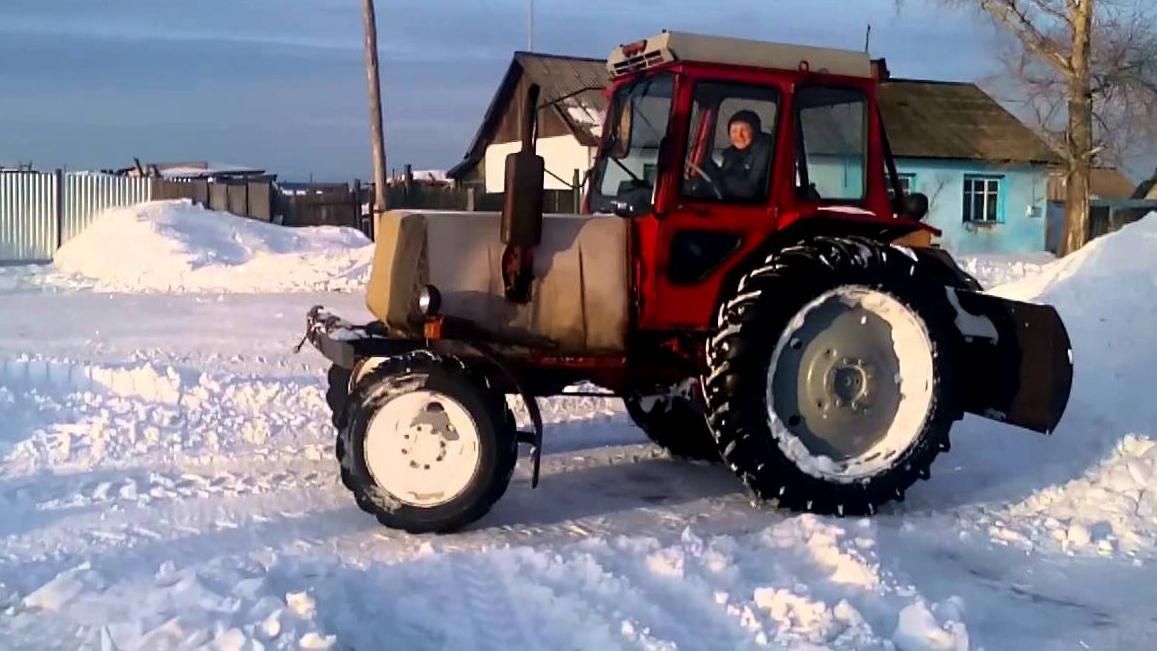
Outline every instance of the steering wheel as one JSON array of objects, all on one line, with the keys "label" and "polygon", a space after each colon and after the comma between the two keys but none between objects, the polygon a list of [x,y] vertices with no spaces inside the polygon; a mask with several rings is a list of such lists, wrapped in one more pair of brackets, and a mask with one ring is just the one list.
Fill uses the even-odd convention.
[{"label": "steering wheel", "polygon": [[687,160],[686,164],[701,177],[709,183],[718,200],[723,200],[724,198],[719,186],[700,166],[691,160]]}]

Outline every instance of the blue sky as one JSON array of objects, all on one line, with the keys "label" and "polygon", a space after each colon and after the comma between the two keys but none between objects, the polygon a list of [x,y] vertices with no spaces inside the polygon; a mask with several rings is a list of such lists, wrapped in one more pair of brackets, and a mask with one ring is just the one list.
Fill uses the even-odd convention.
[{"label": "blue sky", "polygon": [[[0,9],[0,162],[31,161],[39,167],[98,168],[130,165],[134,155],[145,160],[205,159],[264,167],[290,179],[348,180],[369,175],[360,0],[199,0],[194,3],[163,0],[3,0]],[[971,17],[909,0],[899,14],[893,0],[716,0],[714,6],[673,0],[536,0],[535,50],[602,58],[617,44],[669,29],[861,49],[866,25],[872,23],[872,55],[885,56],[897,76],[975,81],[994,70],[992,33]],[[461,158],[513,51],[527,47],[527,0],[378,0],[388,164],[447,169]]]}]

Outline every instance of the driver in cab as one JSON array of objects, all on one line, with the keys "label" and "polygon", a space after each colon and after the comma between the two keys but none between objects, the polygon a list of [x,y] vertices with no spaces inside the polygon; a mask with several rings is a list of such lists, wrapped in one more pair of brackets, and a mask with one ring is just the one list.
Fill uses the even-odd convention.
[{"label": "driver in cab", "polygon": [[768,179],[772,145],[771,136],[761,131],[761,120],[754,111],[742,110],[735,113],[728,122],[728,129],[730,144],[722,153],[722,163],[718,164],[711,160],[704,161],[703,170],[710,179],[703,179],[701,174],[692,167],[689,172],[700,188],[695,194],[707,193],[713,195],[722,194],[724,199],[751,200],[761,198]]}]

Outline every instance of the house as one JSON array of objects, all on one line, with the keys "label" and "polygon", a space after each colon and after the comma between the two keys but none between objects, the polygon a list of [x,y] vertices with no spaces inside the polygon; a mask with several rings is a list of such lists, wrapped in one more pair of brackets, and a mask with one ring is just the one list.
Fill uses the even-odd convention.
[{"label": "house", "polygon": [[537,150],[546,162],[545,188],[549,190],[571,189],[576,169],[583,175],[592,167],[601,133],[601,122],[607,103],[602,90],[610,79],[603,59],[577,58],[517,51],[483,118],[482,124],[462,161],[446,172],[459,185],[476,187],[487,193],[500,193],[504,190],[505,156],[520,149],[520,126],[522,122],[522,101],[530,84],[540,85],[540,104],[557,103],[539,112]]},{"label": "house", "polygon": [[[1126,200],[1134,197],[1137,186],[1132,180],[1116,168],[1106,167],[1093,167],[1090,182],[1090,200]],[[1050,172],[1048,187],[1048,198],[1050,202],[1059,202],[1063,204],[1067,199],[1065,173],[1064,168],[1057,168]]]},{"label": "house", "polygon": [[[882,60],[875,62],[882,78],[880,105],[902,183],[908,190],[926,193],[930,201],[929,223],[944,231],[940,244],[957,254],[997,252],[1009,253],[1045,250],[1049,170],[1061,161],[1042,139],[975,84],[892,78]],[[540,112],[538,152],[545,160],[547,189],[567,189],[577,171],[583,175],[593,165],[607,101],[600,89],[609,81],[605,60],[516,52],[462,161],[447,173],[460,185],[478,187],[489,193],[503,192],[505,155],[518,150],[521,101],[530,83],[540,85],[540,104],[566,98]]]}]

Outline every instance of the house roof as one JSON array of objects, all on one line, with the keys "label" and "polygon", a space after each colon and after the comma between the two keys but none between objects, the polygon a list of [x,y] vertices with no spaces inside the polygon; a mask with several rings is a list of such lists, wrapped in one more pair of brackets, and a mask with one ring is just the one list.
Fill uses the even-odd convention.
[{"label": "house roof", "polygon": [[[1035,163],[1058,164],[1060,159],[1039,136],[975,84],[890,78],[881,84],[880,103],[893,153],[896,157],[987,161],[1005,163]],[[603,59],[581,58],[522,52],[516,53],[463,160],[447,173],[452,178],[459,178],[482,158],[502,113],[524,73],[541,86],[540,103],[546,103],[590,86],[602,86],[610,79]],[[574,107],[563,103],[555,107],[582,145],[597,146],[599,130],[577,118]],[[607,99],[600,91],[587,91],[574,97],[587,113],[597,115],[606,110]]]},{"label": "house roof", "polygon": [[[1136,196],[1140,188],[1129,178],[1116,168],[1102,167],[1095,167],[1091,170],[1090,187],[1092,198],[1110,200],[1122,200],[1134,198],[1144,198]],[[1056,170],[1049,174],[1047,190],[1048,201],[1067,201],[1064,170]]]},{"label": "house roof", "polygon": [[901,157],[1057,164],[1061,160],[1039,136],[975,84],[892,78],[882,83],[879,96],[889,140],[895,156]]},{"label": "house roof", "polygon": [[[517,51],[488,107],[481,124],[463,160],[447,172],[449,177],[457,178],[481,159],[506,106],[524,75],[540,86],[539,104],[546,104],[564,97],[568,98],[553,107],[581,144],[594,147],[598,144],[597,120],[607,104],[602,92],[610,78],[603,59],[584,58]],[[582,91],[585,87],[596,89]]]}]

